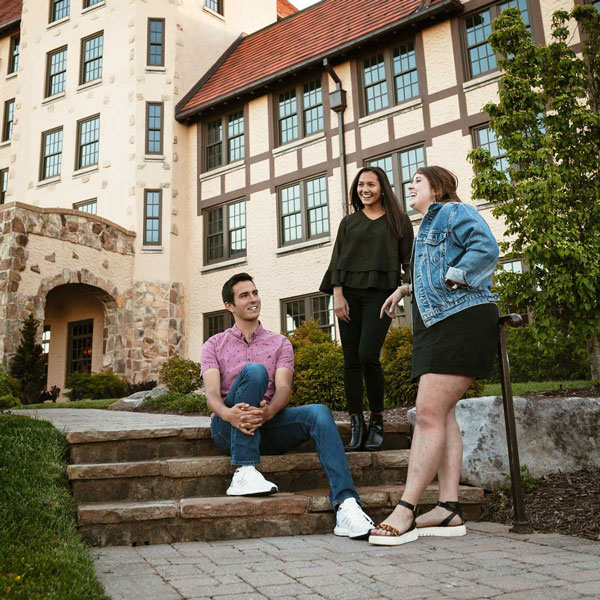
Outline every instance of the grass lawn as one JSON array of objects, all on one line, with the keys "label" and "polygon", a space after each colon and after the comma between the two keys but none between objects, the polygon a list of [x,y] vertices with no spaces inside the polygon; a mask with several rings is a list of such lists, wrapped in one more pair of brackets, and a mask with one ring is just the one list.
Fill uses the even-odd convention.
[{"label": "grass lawn", "polygon": [[46,409],[65,408],[70,409],[74,408],[89,409],[105,409],[119,399],[98,399],[92,400],[90,399],[84,400],[50,403],[44,403],[20,406],[19,409]]},{"label": "grass lawn", "polygon": [[20,416],[0,414],[0,600],[108,600],[95,574],[91,558],[75,524],[75,506],[67,486],[65,456],[67,445],[64,436],[49,423]]},{"label": "grass lawn", "polygon": [[[512,383],[513,396],[521,396],[528,392],[536,392],[556,390],[563,388],[581,388],[590,386],[591,381],[581,380],[574,381],[556,381],[534,382],[528,382]],[[501,383],[493,384],[486,384],[483,394],[485,396],[502,396]]]}]

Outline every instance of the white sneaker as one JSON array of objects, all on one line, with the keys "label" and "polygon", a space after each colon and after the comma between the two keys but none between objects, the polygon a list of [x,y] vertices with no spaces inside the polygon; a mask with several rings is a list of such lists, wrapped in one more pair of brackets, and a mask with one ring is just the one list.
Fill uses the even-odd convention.
[{"label": "white sneaker", "polygon": [[226,492],[227,496],[261,496],[268,495],[278,492],[278,487],[274,483],[267,481],[259,471],[253,466],[241,466],[235,471],[230,485]]},{"label": "white sneaker", "polygon": [[348,498],[339,506],[336,515],[336,525],[334,529],[334,534],[340,536],[346,536],[355,539],[366,537],[375,526],[372,520],[363,511],[357,501],[353,498]]}]

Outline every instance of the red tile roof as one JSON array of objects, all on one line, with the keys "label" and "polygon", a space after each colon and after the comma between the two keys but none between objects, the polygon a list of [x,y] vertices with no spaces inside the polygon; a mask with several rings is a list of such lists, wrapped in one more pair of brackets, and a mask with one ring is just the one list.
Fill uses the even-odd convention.
[{"label": "red tile roof", "polygon": [[254,89],[294,69],[320,62],[323,57],[338,53],[365,39],[386,31],[408,20],[417,20],[438,11],[447,10],[455,13],[464,10],[458,0],[359,0],[324,0],[237,41],[177,105],[177,118],[185,119],[229,97]]},{"label": "red tile roof", "polygon": [[15,21],[20,19],[22,11],[22,0],[0,0],[0,36],[2,33],[2,29],[6,26]]},{"label": "red tile roof", "polygon": [[288,0],[277,0],[277,15],[280,20],[295,13],[299,10]]}]

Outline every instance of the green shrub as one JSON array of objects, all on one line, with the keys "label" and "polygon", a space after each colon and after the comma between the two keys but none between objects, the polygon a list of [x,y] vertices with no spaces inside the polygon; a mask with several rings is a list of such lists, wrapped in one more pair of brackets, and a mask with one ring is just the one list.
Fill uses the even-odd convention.
[{"label": "green shrub", "polygon": [[182,414],[197,413],[207,415],[211,413],[210,409],[207,406],[205,395],[190,393],[186,394],[170,391],[157,397],[147,399],[139,409],[142,412],[164,412]]},{"label": "green shrub", "polygon": [[21,406],[19,399],[10,394],[0,395],[0,410],[13,408]]},{"label": "green shrub", "polygon": [[86,373],[74,372],[67,377],[65,386],[71,390],[66,395],[72,400],[79,400],[83,398],[92,399],[119,398],[127,396],[129,392],[129,384],[123,377],[112,373]]},{"label": "green shrub", "polygon": [[[515,382],[540,381],[579,380],[589,379],[589,359],[585,340],[573,336],[569,337],[557,334],[551,344],[543,344],[539,340],[533,325],[523,327],[507,329],[507,345],[510,362],[511,380]],[[497,359],[494,364],[494,371],[489,381],[494,382],[501,381]]]},{"label": "green shrub", "polygon": [[0,364],[0,409],[4,409],[13,408],[20,405],[20,401],[18,397],[19,382],[8,374],[5,368]]},{"label": "green shrub", "polygon": [[326,333],[319,329],[317,321],[311,320],[301,324],[295,331],[288,336],[295,350],[295,369],[289,406],[297,406],[314,403],[324,403],[332,410],[346,410],[346,405],[343,376],[343,367],[344,363],[342,349]]},{"label": "green shrub", "polygon": [[[526,465],[520,465],[520,474],[521,484],[524,494],[534,490],[539,484],[539,480],[533,476]],[[502,489],[506,494],[511,493],[512,488],[512,484],[510,475],[508,475],[505,480]]]},{"label": "green shrub", "polygon": [[201,369],[201,365],[191,360],[182,358],[177,355],[175,355],[163,363],[160,373],[160,378],[162,382],[166,384],[170,392],[176,392],[182,394],[188,394],[202,386]]}]

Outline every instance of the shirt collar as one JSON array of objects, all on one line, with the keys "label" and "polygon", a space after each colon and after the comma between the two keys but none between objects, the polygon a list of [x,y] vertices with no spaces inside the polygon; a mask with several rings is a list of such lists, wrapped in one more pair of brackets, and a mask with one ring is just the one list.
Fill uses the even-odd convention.
[{"label": "shirt collar", "polygon": [[[231,334],[238,339],[245,341],[245,336],[238,327],[234,324],[229,330]],[[261,337],[264,331],[265,331],[263,327],[261,322],[259,320],[259,325],[257,329],[253,333],[251,338],[250,343],[256,340]]]}]

